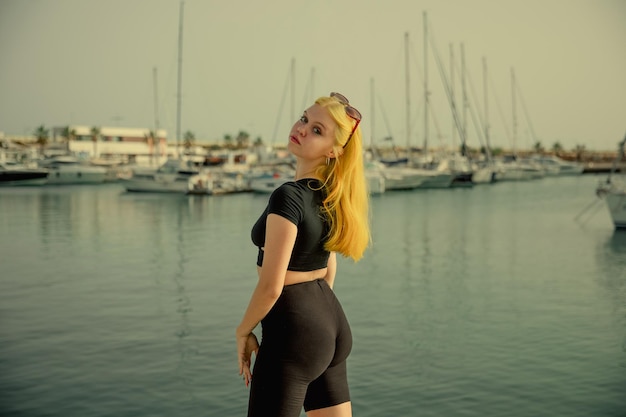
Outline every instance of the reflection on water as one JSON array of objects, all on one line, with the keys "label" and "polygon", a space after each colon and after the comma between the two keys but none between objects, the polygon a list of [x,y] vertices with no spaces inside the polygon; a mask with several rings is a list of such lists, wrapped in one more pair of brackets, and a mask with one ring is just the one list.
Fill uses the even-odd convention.
[{"label": "reflection on water", "polygon": [[596,251],[599,267],[602,273],[598,278],[599,283],[608,290],[608,294],[616,300],[616,304],[626,308],[626,232],[616,230],[608,239],[599,245]]},{"label": "reflection on water", "polygon": [[615,230],[611,237],[598,246],[597,253],[598,262],[602,273],[597,279],[600,286],[606,290],[606,296],[610,298],[612,302],[614,316],[619,330],[623,335],[621,346],[622,350],[625,354],[619,365],[626,370],[626,231],[620,230]]},{"label": "reflection on water", "polygon": [[[626,254],[626,231],[620,230],[615,230],[608,242],[608,245],[612,252],[619,254]],[[626,264],[626,257],[622,256],[618,256],[616,259],[620,260]]]},{"label": "reflection on water", "polygon": [[[355,414],[363,417],[387,415],[426,416],[534,417],[541,416],[622,416],[626,406],[626,345],[626,233],[611,233],[609,218],[597,216],[586,221],[583,228],[572,220],[587,203],[596,179],[562,178],[522,184],[505,184],[467,189],[382,194],[371,200],[373,245],[359,264],[342,258],[335,288],[350,320],[355,341],[348,368]],[[256,251],[250,241],[250,228],[267,203],[267,195],[234,195],[221,198],[130,194],[115,186],[0,190],[0,231],[2,266],[0,277],[0,415],[61,415],[65,417],[136,416],[244,416],[248,393],[237,374],[233,332],[254,288]]]},{"label": "reflection on water", "polygon": [[183,391],[195,409],[199,405],[194,391],[197,383],[192,376],[193,364],[198,354],[198,350],[195,345],[192,335],[189,316],[192,314],[193,310],[190,296],[187,294],[185,268],[186,264],[189,262],[188,251],[185,245],[185,235],[184,212],[191,208],[189,204],[180,204],[176,213],[175,229],[176,241],[175,245],[176,269],[173,275],[173,280],[175,285],[176,311],[180,317],[180,323],[176,335],[178,339],[177,347],[180,358],[176,371],[176,376],[184,387]]}]

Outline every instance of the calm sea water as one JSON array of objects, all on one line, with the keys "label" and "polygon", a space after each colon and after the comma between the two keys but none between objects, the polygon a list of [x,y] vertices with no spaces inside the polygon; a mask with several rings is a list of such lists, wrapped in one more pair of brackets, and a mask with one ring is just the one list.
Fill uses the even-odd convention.
[{"label": "calm sea water", "polygon": [[[615,233],[603,203],[593,207],[577,220],[573,219],[593,202],[597,177],[583,176],[457,189],[389,193],[372,198],[373,245],[360,263],[341,259],[335,288],[351,323],[355,342],[348,368],[355,416],[504,416],[521,417],[626,416],[626,233]],[[0,189],[0,415],[86,417],[113,416],[245,416],[248,392],[237,373],[234,333],[255,283],[255,250],[249,238],[250,229],[268,199],[266,195],[243,194],[215,197],[128,194],[115,185]]]}]

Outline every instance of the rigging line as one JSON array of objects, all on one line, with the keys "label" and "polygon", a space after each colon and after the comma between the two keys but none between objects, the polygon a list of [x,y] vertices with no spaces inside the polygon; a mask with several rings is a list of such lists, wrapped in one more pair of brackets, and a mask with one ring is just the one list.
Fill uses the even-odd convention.
[{"label": "rigging line", "polygon": [[443,66],[434,40],[434,36],[431,32],[430,40],[431,46],[440,75],[440,78],[444,87],[455,125],[456,126],[462,141],[462,143],[466,143],[466,134],[462,129],[456,107],[452,98],[449,83],[446,75],[443,70]]},{"label": "rigging line", "polygon": [[[409,41],[409,48],[407,48],[407,52],[414,52],[409,54],[409,63],[413,62],[418,79],[417,86],[424,86],[424,79],[422,74],[419,69],[420,68],[419,63],[417,60],[417,54],[415,51],[415,45],[410,38]],[[418,125],[420,116],[422,113],[422,106],[425,104],[423,100],[415,100],[418,104],[412,112],[411,119],[409,125],[411,132],[415,132],[414,135],[417,143],[419,143],[418,137],[419,135],[414,128]],[[409,73],[413,72],[409,66]],[[416,91],[420,91],[418,87],[416,87]],[[410,138],[413,144],[413,138]],[[409,95],[411,92],[409,90]]]},{"label": "rigging line", "polygon": [[383,117],[384,122],[388,132],[392,141],[392,146],[393,144],[394,138],[387,116],[386,112],[383,105],[382,100],[379,95],[377,96],[379,104]]},{"label": "rigging line", "polygon": [[597,203],[603,201],[599,198],[595,198],[592,202],[585,207],[584,207],[582,211],[575,216],[574,219],[575,221],[588,211],[597,204]]},{"label": "rigging line", "polygon": [[304,89],[304,93],[302,102],[301,109],[305,109],[307,104],[309,103],[309,96],[312,95],[311,91],[310,91],[312,87],[312,76],[308,78],[308,79]]},{"label": "rigging line", "polygon": [[277,132],[279,127],[282,114],[286,98],[290,83],[291,79],[291,69],[290,69],[287,76],[285,86],[283,90],[283,94],[281,100],[278,113],[275,124],[272,138],[271,139],[273,144],[277,136]]},{"label": "rigging line", "polygon": [[[436,135],[440,145],[444,145],[443,140],[444,136],[441,131],[436,114],[433,108],[434,106],[430,105],[428,110],[431,117],[435,125]],[[413,50],[414,54],[412,55],[413,59],[415,65],[419,83],[417,84],[423,87],[424,83],[424,79],[423,74],[420,70],[420,63],[416,57],[418,56],[415,50],[414,43],[410,42],[411,46],[413,46]],[[421,115],[423,110],[421,106],[424,104],[424,100],[419,100],[420,105],[415,112],[414,125],[411,126],[413,127],[416,125],[418,120]]]},{"label": "rigging line", "polygon": [[492,78],[488,76],[491,87],[490,91],[491,90],[498,109],[498,113],[502,122],[506,138],[511,146],[512,140],[511,134],[508,128],[508,125],[505,119],[501,105],[498,97],[496,93],[495,85]]},{"label": "rigging line", "polygon": [[[478,101],[476,97],[477,95],[474,87],[473,80],[470,73],[468,68],[466,66],[466,78],[468,79],[470,86],[470,97],[468,101],[468,105],[473,124],[476,130],[479,142],[482,147],[490,145],[486,143],[486,139],[484,137],[484,119],[481,119],[480,114],[476,115],[476,109]],[[472,107],[472,99],[475,105]],[[485,140],[483,143],[483,138]]]},{"label": "rigging line", "polygon": [[410,124],[411,130],[412,132],[416,130],[414,128],[418,125],[423,102],[418,102],[418,103],[417,107]]},{"label": "rigging line", "polygon": [[534,141],[538,143],[538,139],[536,135],[529,115],[521,90],[518,83],[516,78],[515,83],[515,87],[519,95],[523,110]]},{"label": "rigging line", "polygon": [[429,113],[431,117],[434,124],[437,135],[437,140],[438,138],[440,146],[444,146],[443,140],[444,136],[441,131],[439,124],[439,122],[437,118],[436,113],[433,108],[433,106],[429,106]]},{"label": "rigging line", "polygon": [[413,58],[418,78],[420,82],[418,85],[423,86],[424,84],[424,78],[423,74],[420,69],[421,68],[420,64],[421,64],[418,60],[417,56],[418,56],[417,52],[416,52],[414,44],[410,41],[410,45],[413,46],[413,52],[414,52],[412,56]]},{"label": "rigging line", "polygon": [[[477,94],[476,95],[474,84],[469,69],[465,66],[465,78],[469,81],[470,89],[470,94],[467,98],[467,103],[462,104],[465,106],[466,105],[469,110],[473,125],[476,130],[478,140],[481,146],[486,146],[486,141],[484,137],[484,120],[479,112],[478,117],[475,108],[477,107],[478,99],[476,98]],[[460,71],[455,60],[451,64],[455,70]],[[467,143],[467,132],[465,132],[465,143]]]},{"label": "rigging line", "polygon": [[471,119],[477,134],[478,140],[481,146],[481,147],[485,147],[486,145],[483,141],[483,127],[479,120],[477,122],[477,119],[475,107],[471,106],[468,106],[470,111]]},{"label": "rigging line", "polygon": [[[466,67],[465,70],[466,74],[466,78],[469,82],[470,88],[470,101],[469,103],[471,108],[472,101],[474,103],[475,107],[480,107],[477,105],[478,101],[476,92],[471,74],[468,67]],[[483,125],[484,128],[484,115],[480,114],[478,119],[482,127]]]}]

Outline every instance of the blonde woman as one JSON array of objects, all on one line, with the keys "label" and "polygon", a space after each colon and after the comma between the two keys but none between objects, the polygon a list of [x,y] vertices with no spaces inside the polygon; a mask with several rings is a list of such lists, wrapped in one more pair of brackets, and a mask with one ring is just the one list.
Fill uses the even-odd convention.
[{"label": "blonde woman", "polygon": [[[303,407],[309,417],[342,417],[352,415],[345,362],[352,348],[352,337],[349,325],[341,306],[332,289],[337,268],[336,253],[357,261],[361,258],[370,241],[368,218],[368,201],[362,155],[361,115],[342,94],[331,93],[329,97],[320,97],[291,128],[288,148],[297,160],[295,180],[284,184],[272,193],[267,207],[252,229],[252,240],[259,248],[257,266],[259,279],[242,320],[236,331],[239,371],[246,385],[251,384],[248,417],[298,417]],[[252,330],[262,323],[262,341],[260,346]],[[256,356],[253,372],[250,368],[253,351]]]}]

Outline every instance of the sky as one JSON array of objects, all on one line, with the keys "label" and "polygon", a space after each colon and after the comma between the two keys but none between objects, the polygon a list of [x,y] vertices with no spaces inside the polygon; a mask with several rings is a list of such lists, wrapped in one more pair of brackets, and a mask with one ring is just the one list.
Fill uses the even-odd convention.
[{"label": "sky", "polygon": [[[29,135],[40,125],[48,127],[74,125],[167,129],[169,141],[176,141],[178,97],[181,103],[180,132],[192,131],[198,140],[217,142],[242,130],[268,144],[285,144],[292,124],[316,97],[338,90],[363,114],[362,130],[366,144],[389,146],[388,136],[398,146],[457,146],[460,137],[454,127],[449,96],[454,96],[461,126],[466,126],[468,146],[479,147],[485,143],[484,126],[488,124],[490,146],[508,149],[529,149],[538,141],[549,150],[557,142],[567,151],[581,144],[589,150],[615,150],[626,131],[626,0],[185,0],[183,8],[181,87],[178,91],[180,0],[0,0],[0,131],[8,135]],[[462,49],[464,58],[467,107],[462,106]],[[425,87],[429,94],[428,119],[425,115]],[[425,35],[424,14],[429,32]]]}]

